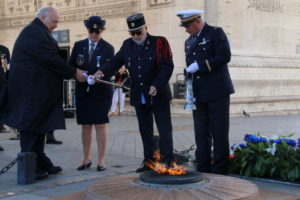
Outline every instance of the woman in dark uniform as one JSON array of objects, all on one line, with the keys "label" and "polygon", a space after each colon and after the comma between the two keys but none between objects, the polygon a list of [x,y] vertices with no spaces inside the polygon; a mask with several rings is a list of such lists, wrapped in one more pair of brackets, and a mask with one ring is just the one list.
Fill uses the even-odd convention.
[{"label": "woman in dark uniform", "polygon": [[[84,23],[88,31],[89,38],[76,42],[75,41],[70,60],[70,64],[84,70],[88,71],[87,77],[89,76],[87,82],[83,83],[76,82],[76,88],[75,92],[76,98],[76,107],[77,123],[82,125],[82,139],[84,155],[84,158],[81,164],[76,170],[83,170],[90,167],[92,163],[91,156],[92,132],[94,127],[95,127],[98,150],[98,161],[97,170],[101,171],[105,170],[105,151],[107,140],[108,129],[107,128],[107,123],[109,123],[108,113],[110,109],[112,100],[113,90],[112,86],[100,83],[95,83],[91,77],[97,70],[97,69],[115,55],[113,46],[101,38],[101,36],[104,30],[105,20],[102,20],[101,17],[95,16],[91,16],[89,19],[84,21]],[[104,77],[104,80],[110,81],[110,77]]]}]

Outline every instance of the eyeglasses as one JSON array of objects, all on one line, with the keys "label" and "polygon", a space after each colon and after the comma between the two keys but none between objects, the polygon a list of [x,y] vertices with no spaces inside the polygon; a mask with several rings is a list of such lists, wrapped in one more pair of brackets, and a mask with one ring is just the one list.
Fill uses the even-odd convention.
[{"label": "eyeglasses", "polygon": [[90,29],[89,32],[91,34],[96,33],[94,34],[98,34],[102,31],[98,30]]},{"label": "eyeglasses", "polygon": [[141,30],[137,31],[133,31],[128,33],[132,36],[137,35],[138,36],[142,34],[142,31]]}]

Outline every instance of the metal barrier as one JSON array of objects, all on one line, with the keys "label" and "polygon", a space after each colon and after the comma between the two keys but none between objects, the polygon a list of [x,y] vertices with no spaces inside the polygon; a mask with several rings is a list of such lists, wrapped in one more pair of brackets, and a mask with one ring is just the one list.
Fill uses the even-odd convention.
[{"label": "metal barrier", "polygon": [[66,119],[67,118],[73,118],[75,114],[76,107],[75,92],[75,82],[77,82],[73,79],[69,79],[71,80],[64,80],[63,87],[63,106]]},{"label": "metal barrier", "polygon": [[180,99],[184,99],[185,97],[185,85],[184,74],[182,73],[178,73],[180,74],[176,74],[176,81],[173,85],[173,98]]}]

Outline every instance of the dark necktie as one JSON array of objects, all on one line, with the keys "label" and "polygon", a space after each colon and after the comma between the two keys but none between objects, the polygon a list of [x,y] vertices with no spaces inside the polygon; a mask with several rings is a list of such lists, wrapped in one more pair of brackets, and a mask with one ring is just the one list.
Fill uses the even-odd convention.
[{"label": "dark necktie", "polygon": [[94,48],[95,44],[93,43],[90,44],[89,57],[89,62],[90,62],[94,52]]}]

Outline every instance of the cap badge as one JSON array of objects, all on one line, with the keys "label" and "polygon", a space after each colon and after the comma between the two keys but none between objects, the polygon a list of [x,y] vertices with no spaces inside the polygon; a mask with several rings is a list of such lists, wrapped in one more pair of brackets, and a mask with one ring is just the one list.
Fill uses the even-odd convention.
[{"label": "cap badge", "polygon": [[93,28],[96,29],[97,28],[97,24],[93,24]]},{"label": "cap badge", "polygon": [[132,22],[131,25],[133,27],[135,27],[135,23]]}]

